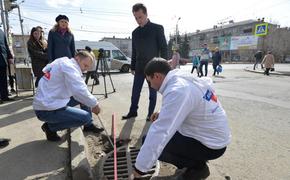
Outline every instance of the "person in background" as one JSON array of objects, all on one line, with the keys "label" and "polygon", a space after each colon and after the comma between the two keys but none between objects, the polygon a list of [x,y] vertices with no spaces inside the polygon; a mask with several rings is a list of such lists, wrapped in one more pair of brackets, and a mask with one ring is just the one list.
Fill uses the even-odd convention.
[{"label": "person in background", "polygon": [[[94,79],[94,83],[96,83],[93,85],[98,85],[100,83],[99,80],[99,76],[97,72],[96,67],[97,63],[95,58],[94,60],[94,64],[92,68],[93,69],[88,70],[86,73],[85,83],[88,84],[88,81],[90,77],[93,79]],[[93,53],[91,47],[87,46],[85,46],[85,50],[91,53]],[[97,56],[96,58],[98,58]]]},{"label": "person in background", "polygon": [[8,97],[9,93],[8,92],[7,73],[7,67],[11,64],[13,64],[13,57],[11,52],[10,51],[7,41],[7,39],[3,31],[0,28],[0,99],[0,104],[2,104],[4,100],[5,101],[11,101],[15,100]]},{"label": "person in background", "polygon": [[[144,70],[146,64],[152,60],[152,58],[161,56],[162,58],[167,59],[167,45],[165,37],[164,30],[163,26],[153,23],[148,19],[147,14],[147,9],[142,3],[138,3],[133,6],[132,11],[136,21],[139,25],[132,33],[132,51],[131,72],[134,76],[133,86],[132,90],[131,101],[131,105],[128,114],[122,116],[122,119],[129,119],[133,117],[137,117],[137,113],[140,95],[143,85],[145,79]],[[154,111],[156,104],[157,92],[149,86],[149,105],[148,112],[146,120],[148,121],[151,115]]]},{"label": "person in background", "polygon": [[217,67],[220,65],[221,61],[221,53],[219,52],[219,48],[217,47],[216,46],[215,51],[212,57],[213,63],[212,62],[214,72],[213,75],[214,77],[216,74],[216,72],[218,76],[219,72],[217,71]]},{"label": "person in background", "polygon": [[147,134],[144,142],[139,152],[135,162],[133,174],[134,178],[138,178],[145,174],[153,167],[157,160],[169,163],[174,165],[179,169],[186,168],[186,170],[182,175],[183,180],[204,179],[208,177],[210,173],[207,161],[219,158],[223,155],[231,139],[231,135],[226,114],[215,92],[211,78],[195,78],[190,73],[184,72],[178,69],[171,70],[169,63],[165,60],[161,58],[155,58],[146,65],[145,70],[146,79],[150,82],[150,86],[158,91],[162,94],[162,106],[159,112],[154,113],[151,117],[152,123]]},{"label": "person in background", "polygon": [[193,72],[195,68],[197,72],[197,74],[198,78],[200,75],[199,71],[200,61],[200,56],[199,56],[195,53],[193,51],[192,56],[193,54],[192,59],[192,66],[191,75]]},{"label": "person in background", "polygon": [[42,69],[48,64],[48,58],[46,44],[41,37],[41,32],[35,27],[34,26],[31,30],[29,39],[27,43],[27,46],[30,57],[31,58],[32,68],[35,78],[36,76],[35,87],[38,87],[38,83],[40,79],[43,75]]},{"label": "person in background", "polygon": [[180,55],[177,48],[176,47],[173,51],[173,54],[170,62],[169,62],[172,68],[173,69],[180,68]]},{"label": "person in background", "polygon": [[75,47],[74,36],[71,31],[69,27],[69,18],[65,15],[58,15],[55,20],[58,23],[49,31],[48,38],[48,57],[50,62],[51,62],[58,58],[65,57],[71,58],[75,56]]},{"label": "person in background", "polygon": [[[203,48],[201,53],[200,68],[200,76],[205,76],[203,75],[207,76],[208,70],[208,62],[211,56],[211,52],[210,51],[207,47],[207,45],[208,44],[204,43]],[[205,66],[205,74],[203,74],[203,66]]]},{"label": "person in background", "polygon": [[44,31],[42,27],[40,26],[36,26],[37,30],[39,31],[41,35],[40,34],[40,39],[42,42],[44,47],[47,49],[48,45],[48,43],[44,36]]},{"label": "person in background", "polygon": [[[96,98],[89,92],[85,83],[82,77],[82,72],[89,70],[92,66],[94,58],[92,54],[86,51],[81,51],[76,54],[75,58],[70,59],[66,57],[56,59],[56,60],[46,66],[43,70],[44,76],[40,79],[36,94],[33,101],[33,108],[38,119],[45,122],[40,128],[45,132],[48,141],[57,141],[61,140],[56,131],[58,131],[73,127],[78,127],[84,125],[84,131],[99,133],[105,129],[100,128],[93,124],[92,113],[99,114],[100,110],[99,104]],[[80,105],[81,109],[72,106]]]},{"label": "person in background", "polygon": [[262,51],[258,50],[255,54],[254,56],[255,58],[255,62],[253,68],[253,70],[255,70],[259,62],[260,63],[261,63],[261,69],[263,69],[263,66],[261,62],[262,59]]},{"label": "person in background", "polygon": [[273,55],[271,51],[268,51],[267,55],[264,57],[262,62],[261,63],[263,66],[264,64],[265,72],[264,70],[264,75],[265,75],[269,76],[269,72],[273,67],[274,69],[274,66],[275,60]]}]

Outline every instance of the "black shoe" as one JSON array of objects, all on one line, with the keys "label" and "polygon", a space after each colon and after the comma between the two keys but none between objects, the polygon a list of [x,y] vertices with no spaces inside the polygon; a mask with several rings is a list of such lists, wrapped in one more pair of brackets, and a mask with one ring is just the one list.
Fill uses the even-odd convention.
[{"label": "black shoe", "polygon": [[15,89],[12,89],[11,88],[10,93],[15,94],[16,93]]},{"label": "black shoe", "polygon": [[182,174],[182,178],[185,180],[194,180],[192,179],[197,180],[206,179],[210,174],[210,173],[209,169],[207,165],[204,165],[206,166],[202,169],[199,169],[201,170],[190,168],[192,169],[188,169]]},{"label": "black shoe", "polygon": [[95,126],[97,125],[92,124],[88,126],[84,126],[83,131],[87,132],[100,133],[103,131],[104,131],[104,129],[100,127]]},{"label": "black shoe", "polygon": [[57,132],[54,132],[50,130],[47,123],[44,123],[41,127],[41,129],[45,132],[47,140],[50,141],[59,141],[62,139],[58,136]]},{"label": "black shoe", "polygon": [[94,82],[93,85],[99,85],[100,83],[99,79],[98,78],[94,78]]},{"label": "black shoe", "polygon": [[122,116],[123,121],[125,119],[129,119],[135,117],[137,117],[137,112],[132,113],[130,112],[126,115]]},{"label": "black shoe", "polygon": [[2,101],[15,101],[15,99],[7,97],[8,98],[2,98]]},{"label": "black shoe", "polygon": [[0,148],[3,148],[9,145],[9,143],[10,139],[2,138],[0,138]]}]

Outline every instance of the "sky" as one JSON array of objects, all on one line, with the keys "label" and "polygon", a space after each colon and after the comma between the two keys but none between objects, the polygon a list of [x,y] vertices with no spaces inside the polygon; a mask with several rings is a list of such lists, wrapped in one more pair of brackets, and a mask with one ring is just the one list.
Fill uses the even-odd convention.
[{"label": "sky", "polygon": [[[138,26],[132,14],[132,6],[136,3],[142,2],[147,7],[148,17],[150,21],[164,26],[165,34],[168,41],[169,36],[175,34],[177,25],[180,34],[196,32],[196,30],[202,30],[211,28],[215,25],[219,26],[227,23],[231,20],[237,22],[252,19],[264,18],[268,22],[278,24],[282,27],[290,27],[290,0],[211,0],[203,0],[199,1],[193,0],[180,0],[176,1],[166,0],[101,0],[23,0],[25,1],[18,0],[23,21],[24,33],[29,34],[32,27],[40,25],[44,27],[46,36],[55,23],[55,17],[60,14],[66,14],[69,18],[69,25],[73,33],[76,40],[83,40],[98,41],[105,37],[127,38],[131,36],[132,31]],[[14,34],[21,34],[18,12],[16,8],[9,13],[9,18],[11,30]]]}]

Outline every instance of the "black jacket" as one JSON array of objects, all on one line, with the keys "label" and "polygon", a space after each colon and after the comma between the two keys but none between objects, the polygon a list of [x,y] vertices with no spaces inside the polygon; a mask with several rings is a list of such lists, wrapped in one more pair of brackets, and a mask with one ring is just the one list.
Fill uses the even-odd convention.
[{"label": "black jacket", "polygon": [[51,30],[50,31],[48,37],[48,57],[50,62],[51,62],[58,58],[65,57],[71,58],[75,56],[75,45],[74,38],[73,34],[69,32],[65,32],[64,36],[62,36],[59,32]]},{"label": "black jacket", "polygon": [[161,57],[165,59],[167,59],[167,45],[164,33],[164,29],[163,26],[157,24],[151,23],[149,20],[148,23],[143,27],[137,27],[132,33],[132,53],[131,70],[135,70],[137,74],[138,73],[144,73],[144,69],[147,63],[155,57]]},{"label": "black jacket", "polygon": [[213,65],[219,65],[221,62],[221,55],[219,51],[218,51],[214,53],[212,58],[213,62]]},{"label": "black jacket", "polygon": [[43,74],[42,69],[47,65],[48,61],[48,56],[46,50],[43,46],[43,45],[40,41],[30,40],[32,39],[28,40],[27,45],[28,51],[31,59],[33,72],[36,77],[41,77]]},{"label": "black jacket", "polygon": [[12,59],[13,57],[10,51],[7,41],[6,37],[3,31],[0,28],[0,67],[6,67],[8,64],[7,59]]}]

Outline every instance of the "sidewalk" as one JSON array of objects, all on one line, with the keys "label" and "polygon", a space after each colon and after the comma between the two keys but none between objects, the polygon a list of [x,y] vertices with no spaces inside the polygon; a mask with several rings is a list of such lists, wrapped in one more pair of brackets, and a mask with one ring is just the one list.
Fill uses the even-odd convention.
[{"label": "sidewalk", "polygon": [[[270,75],[277,75],[290,76],[290,64],[275,64],[275,71],[270,71]],[[264,73],[264,69],[261,69],[261,67],[259,63],[257,67],[254,71],[253,69],[253,65],[250,65],[248,66],[243,70],[256,73],[260,73],[262,74]]]},{"label": "sidewalk", "polygon": [[11,139],[10,144],[5,147],[0,149],[0,169],[1,179],[9,180],[22,179],[48,179],[61,180],[66,178],[67,164],[68,144],[65,137],[65,132],[62,133],[63,139],[61,142],[47,142],[45,136],[40,127],[43,124],[36,118],[32,108],[32,92],[20,93],[21,97],[15,97],[16,101],[10,102],[6,102],[0,105],[0,137]]}]

